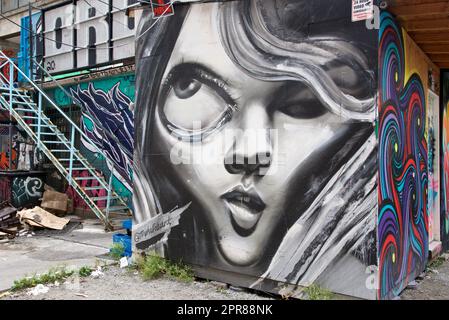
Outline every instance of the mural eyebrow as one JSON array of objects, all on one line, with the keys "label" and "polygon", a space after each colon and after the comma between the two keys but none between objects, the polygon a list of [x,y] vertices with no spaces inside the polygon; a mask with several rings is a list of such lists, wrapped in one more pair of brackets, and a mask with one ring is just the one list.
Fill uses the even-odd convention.
[{"label": "mural eyebrow", "polygon": [[196,80],[206,85],[215,90],[216,93],[230,106],[234,108],[236,107],[236,103],[230,92],[229,85],[223,78],[216,73],[205,66],[197,63],[181,63],[172,68],[163,82],[160,97],[160,104],[163,105],[170,90],[177,80],[188,78]]}]

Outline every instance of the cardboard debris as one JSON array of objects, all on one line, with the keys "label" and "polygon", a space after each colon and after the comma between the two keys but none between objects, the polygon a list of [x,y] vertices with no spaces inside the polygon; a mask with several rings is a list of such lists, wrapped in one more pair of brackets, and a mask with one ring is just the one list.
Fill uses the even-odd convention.
[{"label": "cardboard debris", "polygon": [[49,191],[47,190],[52,191],[56,191],[53,187],[47,184],[44,184],[44,191]]},{"label": "cardboard debris", "polygon": [[14,207],[10,206],[5,206],[4,208],[0,209],[0,221],[4,221],[9,220],[13,215],[14,217],[17,211],[18,210]]},{"label": "cardboard debris", "polygon": [[17,209],[9,204],[8,202],[2,202],[0,205],[0,239],[8,238],[9,239],[13,239],[17,235],[18,229],[17,227],[21,225],[16,215]]},{"label": "cardboard debris", "polygon": [[43,197],[41,205],[42,208],[58,215],[62,215],[67,213],[68,205],[68,197],[66,194],[62,193],[52,190],[47,190],[45,191],[44,192]]},{"label": "cardboard debris", "polygon": [[60,218],[41,208],[36,206],[32,209],[28,209],[22,210],[17,213],[21,223],[25,223],[29,225],[34,226],[52,229],[58,230],[62,230],[66,224],[70,221],[70,219],[64,218]]}]

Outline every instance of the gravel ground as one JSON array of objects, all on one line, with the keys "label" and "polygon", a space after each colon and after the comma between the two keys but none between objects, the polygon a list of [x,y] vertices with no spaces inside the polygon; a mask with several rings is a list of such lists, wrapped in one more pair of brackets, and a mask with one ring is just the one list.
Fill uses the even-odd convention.
[{"label": "gravel ground", "polygon": [[414,284],[405,289],[400,296],[400,300],[449,300],[449,254],[443,254],[435,263],[431,263],[423,277],[416,280]]},{"label": "gravel ground", "polygon": [[[91,276],[83,278],[72,276],[64,283],[58,286],[48,285],[49,289],[47,293],[42,293],[35,296],[28,294],[29,289],[10,294],[0,293],[0,300],[163,300],[259,300],[272,299],[276,297],[237,288],[230,288],[225,284],[203,281],[197,281],[186,283],[165,278],[161,278],[148,281],[143,281],[140,275],[133,270],[112,265],[103,270],[103,275],[97,278]],[[431,263],[424,274],[402,292],[400,300],[449,300],[449,254],[444,254],[435,262]]]},{"label": "gravel ground", "polygon": [[30,289],[25,290],[3,297],[2,300],[112,300],[173,300],[177,299],[188,300],[259,300],[270,299],[269,296],[255,294],[247,291],[238,291],[209,282],[195,281],[191,283],[185,283],[169,279],[163,278],[147,281],[143,281],[140,276],[135,271],[127,269],[121,269],[116,266],[108,266],[106,270],[103,269],[104,275],[98,278],[88,277],[84,278],[72,277],[65,283],[58,286],[49,285],[49,291],[35,296],[26,294]]}]

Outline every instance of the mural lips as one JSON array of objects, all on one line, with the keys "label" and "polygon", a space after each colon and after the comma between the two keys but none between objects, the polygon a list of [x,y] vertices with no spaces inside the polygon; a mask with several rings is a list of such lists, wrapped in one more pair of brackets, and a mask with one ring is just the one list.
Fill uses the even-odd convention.
[{"label": "mural lips", "polygon": [[[265,202],[261,198],[255,189],[252,187],[246,191],[242,186],[238,186],[221,196],[225,203],[229,211],[234,227],[238,233],[242,233],[240,228],[246,230],[243,234],[248,235],[254,231],[254,228],[259,220],[266,206]],[[235,228],[237,224],[238,228]]]}]

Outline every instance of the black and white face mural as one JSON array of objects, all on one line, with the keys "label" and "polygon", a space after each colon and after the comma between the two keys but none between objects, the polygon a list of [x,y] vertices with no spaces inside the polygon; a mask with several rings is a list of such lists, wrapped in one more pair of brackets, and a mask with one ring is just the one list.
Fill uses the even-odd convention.
[{"label": "black and white face mural", "polygon": [[150,13],[144,14],[137,33],[141,35],[137,45],[137,90],[135,116],[134,199],[135,213],[134,244],[139,249],[154,249],[168,257],[211,269],[228,271],[251,277],[256,287],[264,279],[302,285],[316,283],[336,292],[370,298],[375,298],[375,288],[366,287],[367,266],[376,265],[375,222],[376,212],[376,140],[373,126],[376,105],[377,33],[366,28],[364,23],[351,23],[350,0],[246,0],[187,4],[175,6],[175,15],[161,19],[153,28],[149,29],[154,22]]}]

